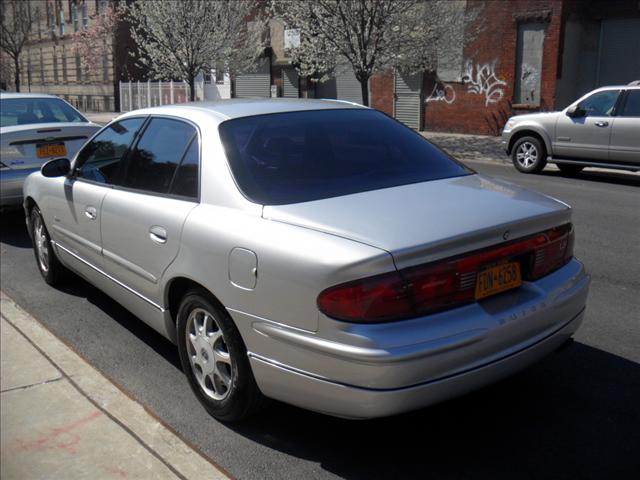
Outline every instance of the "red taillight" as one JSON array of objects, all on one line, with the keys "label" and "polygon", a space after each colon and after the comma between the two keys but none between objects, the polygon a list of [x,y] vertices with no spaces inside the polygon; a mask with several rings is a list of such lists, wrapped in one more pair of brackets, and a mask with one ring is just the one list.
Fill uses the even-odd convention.
[{"label": "red taillight", "polygon": [[415,317],[475,301],[475,283],[478,272],[488,266],[508,261],[520,261],[523,280],[536,280],[566,264],[573,255],[574,232],[570,223],[532,236],[431,264],[423,265],[347,283],[324,290],[317,299],[319,310],[331,317],[341,320],[359,322],[381,322]]}]

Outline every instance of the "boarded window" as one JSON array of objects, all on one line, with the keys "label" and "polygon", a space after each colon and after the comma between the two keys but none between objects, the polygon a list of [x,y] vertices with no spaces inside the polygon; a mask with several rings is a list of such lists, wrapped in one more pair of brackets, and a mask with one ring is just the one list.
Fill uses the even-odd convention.
[{"label": "boarded window", "polygon": [[516,68],[516,80],[514,98],[514,103],[540,106],[540,92],[544,36],[545,31],[543,23],[521,23],[518,27]]}]

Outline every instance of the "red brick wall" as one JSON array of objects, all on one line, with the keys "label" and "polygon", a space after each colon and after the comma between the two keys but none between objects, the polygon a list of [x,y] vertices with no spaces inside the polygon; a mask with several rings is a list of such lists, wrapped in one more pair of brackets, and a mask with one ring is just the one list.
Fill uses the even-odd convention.
[{"label": "red brick wall", "polygon": [[[495,86],[503,93],[494,93],[492,98],[499,101],[487,103],[485,94],[475,94],[469,91],[471,85],[467,83],[449,82],[455,93],[455,100],[450,103],[439,101],[424,102],[424,130],[498,135],[508,117],[515,113],[520,113],[520,109],[513,109],[513,99],[516,69],[516,47],[518,22],[541,21],[546,25],[544,42],[541,78],[541,102],[539,110],[552,110],[555,106],[555,89],[558,70],[561,33],[563,0],[514,0],[510,1],[494,0],[469,0],[469,8],[482,6],[477,20],[479,31],[464,47],[464,60],[473,62],[473,75],[477,70],[477,66],[492,65],[495,60],[495,76],[507,84]],[[372,106],[392,113],[393,78],[389,75],[372,79]],[[433,90],[434,81],[432,76],[425,75],[422,95],[426,100]],[[474,25],[467,25],[467,31],[474,31]],[[451,100],[450,92],[447,98]]]},{"label": "red brick wall", "polygon": [[386,113],[389,115],[393,115],[393,104],[394,82],[394,77],[392,72],[388,72],[386,73],[378,74],[373,76],[370,81],[371,97],[370,106]]}]

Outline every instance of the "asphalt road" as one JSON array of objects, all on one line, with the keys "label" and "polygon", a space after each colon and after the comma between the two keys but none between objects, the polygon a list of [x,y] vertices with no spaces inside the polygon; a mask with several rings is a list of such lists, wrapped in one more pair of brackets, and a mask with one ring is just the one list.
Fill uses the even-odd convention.
[{"label": "asphalt road", "polygon": [[231,474],[240,479],[383,478],[509,479],[516,478],[636,478],[640,467],[640,181],[638,175],[591,173],[565,179],[555,171],[535,176],[521,175],[508,166],[485,163],[472,163],[477,170],[550,194],[572,205],[577,235],[576,252],[594,276],[585,321],[573,345],[514,377],[458,399],[417,412],[381,420],[358,422],[336,419],[276,403],[260,415],[240,425],[224,425],[208,417],[191,392],[179,368],[178,354],[172,345],[95,288],[78,279],[60,291],[48,287],[38,275],[21,214],[3,214],[1,231],[1,288],[75,350],[190,443]]}]

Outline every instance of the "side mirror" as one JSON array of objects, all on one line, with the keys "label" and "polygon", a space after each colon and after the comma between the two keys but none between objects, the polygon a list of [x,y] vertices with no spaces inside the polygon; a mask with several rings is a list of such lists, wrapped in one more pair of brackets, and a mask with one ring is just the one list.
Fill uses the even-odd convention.
[{"label": "side mirror", "polygon": [[586,116],[586,111],[583,109],[578,105],[575,105],[566,110],[566,115],[572,118],[578,118]]},{"label": "side mirror", "polygon": [[65,176],[70,173],[71,169],[71,165],[70,161],[66,158],[57,158],[49,161],[42,165],[41,170],[42,175],[49,178],[56,177]]}]

